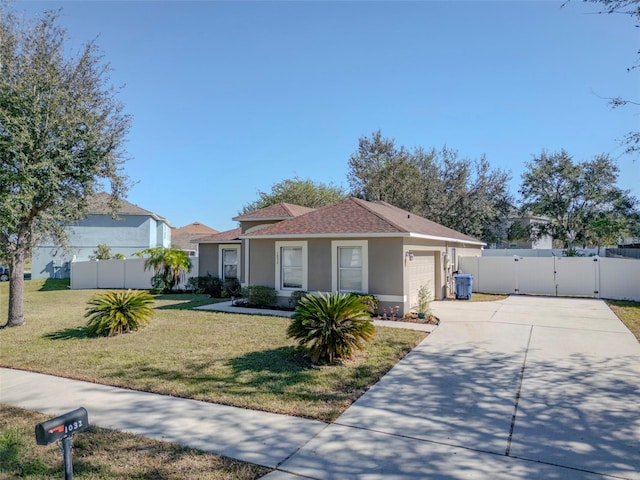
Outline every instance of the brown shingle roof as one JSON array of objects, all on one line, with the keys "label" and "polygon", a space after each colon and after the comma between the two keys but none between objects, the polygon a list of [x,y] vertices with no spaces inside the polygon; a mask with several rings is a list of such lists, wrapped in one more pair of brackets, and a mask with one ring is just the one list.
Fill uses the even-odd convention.
[{"label": "brown shingle roof", "polygon": [[[101,192],[94,195],[87,200],[88,207],[87,210],[87,214],[92,215],[112,215],[113,213],[111,206],[109,205],[110,197],[108,193]],[[117,211],[117,215],[133,215],[150,216],[155,219],[165,222],[168,225],[173,228],[173,226],[167,219],[148,210],[142,208],[121,198],[120,202],[120,206]]]},{"label": "brown shingle roof", "polygon": [[197,239],[197,243],[211,243],[236,242],[240,242],[239,236],[241,235],[241,228],[240,227],[211,235],[208,235]]},{"label": "brown shingle roof", "polygon": [[416,234],[434,238],[452,240],[477,244],[483,244],[479,240],[463,234],[384,202],[369,202],[354,198],[350,198],[339,203],[317,209],[303,215],[268,226],[261,229],[244,235],[249,238],[274,236],[281,237],[285,236],[326,235],[352,235],[356,234],[371,235]]},{"label": "brown shingle roof", "polygon": [[194,222],[187,225],[173,230],[172,235],[189,234],[203,235],[219,233],[219,231],[198,222]]},{"label": "brown shingle roof", "polygon": [[219,233],[219,231],[198,222],[194,222],[187,225],[173,230],[171,238],[172,246],[175,247],[189,250],[195,248],[194,244],[203,236]]},{"label": "brown shingle roof", "polygon": [[232,220],[237,221],[266,220],[283,220],[303,215],[315,209],[283,202],[268,207],[234,217]]}]

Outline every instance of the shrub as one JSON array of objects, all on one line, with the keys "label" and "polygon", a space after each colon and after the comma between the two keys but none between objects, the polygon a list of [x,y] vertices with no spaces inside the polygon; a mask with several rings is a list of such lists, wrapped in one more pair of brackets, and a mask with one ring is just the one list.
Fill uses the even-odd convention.
[{"label": "shrub", "polygon": [[229,297],[234,296],[236,297],[241,295],[241,285],[238,279],[234,278],[229,278],[224,280],[224,284],[223,285],[225,296]]},{"label": "shrub", "polygon": [[298,290],[293,292],[292,292],[290,297],[291,301],[291,306],[295,308],[299,304],[300,300],[306,296],[309,292],[302,290]]},{"label": "shrub", "polygon": [[84,316],[88,318],[87,329],[91,335],[104,336],[112,336],[133,331],[148,323],[153,315],[153,298],[147,291],[110,291],[96,295],[88,301],[89,306]]},{"label": "shrub", "polygon": [[418,314],[426,315],[430,314],[430,304],[431,294],[429,290],[424,286],[420,286],[418,293],[418,303],[412,308],[416,309]]},{"label": "shrub", "polygon": [[312,362],[316,364],[322,361],[332,363],[338,359],[347,359],[352,357],[356,351],[361,350],[374,338],[375,328],[359,296],[348,294],[333,293],[326,295],[322,294],[318,297],[311,295],[307,295],[300,300],[292,317],[292,323],[288,326],[287,336],[298,341],[300,346],[307,349]]},{"label": "shrub", "polygon": [[223,283],[221,279],[216,276],[212,276],[210,273],[205,276],[193,277],[188,280],[189,287],[196,293],[203,293],[215,298],[220,298],[222,295]]},{"label": "shrub", "polygon": [[275,288],[264,286],[254,285],[256,286],[248,286],[242,289],[241,294],[245,301],[246,305],[253,306],[270,306],[275,305],[277,294]]},{"label": "shrub", "polygon": [[108,260],[112,258],[111,254],[110,249],[106,244],[98,244],[93,256],[96,260]]},{"label": "shrub", "polygon": [[366,311],[372,315],[376,314],[378,310],[379,304],[379,299],[374,295],[370,294],[358,293],[354,292],[350,295],[354,295],[360,298],[365,307]]},{"label": "shrub", "polygon": [[199,286],[199,277],[190,277],[187,281],[187,289],[192,292],[200,294],[203,293],[203,288],[202,290]]}]

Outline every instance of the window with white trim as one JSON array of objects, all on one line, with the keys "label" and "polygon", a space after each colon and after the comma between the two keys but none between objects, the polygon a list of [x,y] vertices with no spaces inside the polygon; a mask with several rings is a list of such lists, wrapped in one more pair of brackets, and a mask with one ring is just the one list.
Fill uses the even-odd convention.
[{"label": "window with white trim", "polygon": [[351,241],[332,241],[332,287],[333,291],[344,292],[368,292],[368,242],[365,240],[355,240]]},{"label": "window with white trim", "polygon": [[307,290],[307,242],[276,242],[276,288],[280,291]]},{"label": "window with white trim", "polygon": [[351,292],[362,291],[362,247],[338,247],[338,291],[344,292],[347,291]]},{"label": "window with white trim", "polygon": [[239,263],[240,247],[233,245],[221,245],[219,248],[219,275],[222,280],[229,279],[239,279],[238,270]]}]

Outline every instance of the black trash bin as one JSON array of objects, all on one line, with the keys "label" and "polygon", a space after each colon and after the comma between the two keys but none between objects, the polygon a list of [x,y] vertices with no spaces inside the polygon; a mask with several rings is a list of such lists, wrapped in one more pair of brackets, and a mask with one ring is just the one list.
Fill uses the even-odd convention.
[{"label": "black trash bin", "polygon": [[470,300],[472,295],[472,291],[473,275],[469,274],[458,274],[454,276],[455,284],[455,293],[456,299],[465,299]]}]

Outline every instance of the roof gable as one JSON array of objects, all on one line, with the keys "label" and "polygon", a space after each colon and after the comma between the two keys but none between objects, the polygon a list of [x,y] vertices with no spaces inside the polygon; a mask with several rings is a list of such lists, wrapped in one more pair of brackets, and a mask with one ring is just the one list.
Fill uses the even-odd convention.
[{"label": "roof gable", "polygon": [[198,222],[195,222],[179,228],[177,228],[173,231],[172,236],[184,234],[191,235],[201,235],[214,234],[219,233],[219,231]]},{"label": "roof gable", "polygon": [[232,220],[237,221],[274,220],[284,220],[302,215],[314,210],[314,209],[293,204],[282,202],[258,210],[233,217]]},{"label": "roof gable", "polygon": [[254,232],[248,232],[244,236],[249,237],[324,235],[351,235],[355,234],[372,235],[401,235],[414,234],[469,243],[482,244],[479,240],[461,233],[419,216],[391,205],[385,202],[370,202],[352,197],[341,202],[314,210],[303,215],[268,226]]},{"label": "roof gable", "polygon": [[358,202],[362,202],[366,204],[366,208],[390,222],[394,224],[402,231],[436,237],[449,238],[462,241],[481,243],[477,238],[466,235],[420,216],[394,206],[382,201],[372,202],[367,202],[363,200],[355,199]]},{"label": "roof gable", "polygon": [[241,235],[241,228],[239,227],[233,229],[214,234],[201,237],[196,240],[195,239],[195,243],[215,243],[236,242],[240,242],[239,236]]},{"label": "roof gable", "polygon": [[[113,211],[109,203],[110,201],[111,195],[107,193],[101,192],[91,196],[87,200],[87,215],[113,215]],[[161,221],[173,228],[173,227],[167,219],[127,201],[123,199],[119,199],[119,207],[115,213],[119,216],[125,215],[140,216],[150,216],[156,220]]]}]

